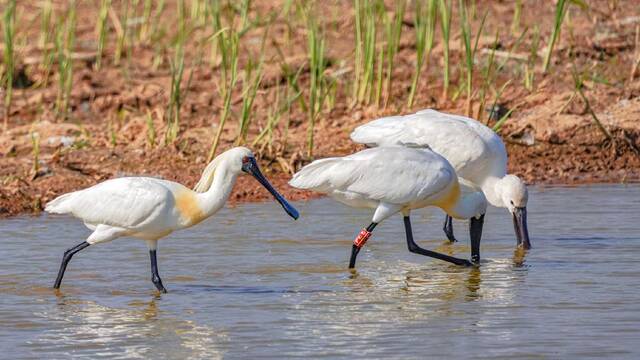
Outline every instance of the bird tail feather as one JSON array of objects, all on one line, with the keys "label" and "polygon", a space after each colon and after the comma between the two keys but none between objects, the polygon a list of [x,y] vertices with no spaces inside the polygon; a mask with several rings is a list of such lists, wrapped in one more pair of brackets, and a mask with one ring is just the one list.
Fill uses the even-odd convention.
[{"label": "bird tail feather", "polygon": [[64,194],[47,203],[45,207],[45,211],[49,213],[60,214],[64,214],[72,212],[71,201],[68,201],[78,192],[73,192]]},{"label": "bird tail feather", "polygon": [[328,168],[335,166],[340,160],[340,158],[326,158],[324,159],[317,160],[305,166],[298,172],[297,172],[289,182],[290,185],[295,188],[302,189],[321,191],[325,190],[325,187],[330,179],[327,177],[332,173]]}]

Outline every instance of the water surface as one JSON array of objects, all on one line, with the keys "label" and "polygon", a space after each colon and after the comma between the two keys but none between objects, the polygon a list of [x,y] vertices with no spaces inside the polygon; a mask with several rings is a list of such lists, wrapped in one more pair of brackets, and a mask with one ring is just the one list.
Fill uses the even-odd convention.
[{"label": "water surface", "polygon": [[[359,257],[356,274],[346,270],[352,238],[368,223],[372,212],[349,209],[326,198],[296,204],[302,215],[295,223],[275,203],[249,204],[227,209],[194,228],[173,234],[159,243],[159,270],[169,293],[159,297],[150,280],[148,252],[144,242],[126,238],[87,248],[72,259],[59,294],[51,289],[64,250],[84,240],[90,232],[79,221],[65,216],[22,217],[0,221],[0,356],[7,359],[32,358],[272,358],[295,357],[328,358],[395,358],[399,359],[448,358],[640,358],[640,235],[640,185],[530,189],[529,226],[534,249],[524,257],[514,250],[515,242],[511,220],[504,209],[490,209],[486,219],[482,247],[483,262],[479,268],[461,268],[407,252],[401,216],[394,217],[379,225]],[[420,211],[413,214],[414,237],[422,246],[462,257],[469,257],[468,236],[465,222],[457,222],[455,229],[460,242],[447,246],[441,229],[443,217],[438,210]]]}]

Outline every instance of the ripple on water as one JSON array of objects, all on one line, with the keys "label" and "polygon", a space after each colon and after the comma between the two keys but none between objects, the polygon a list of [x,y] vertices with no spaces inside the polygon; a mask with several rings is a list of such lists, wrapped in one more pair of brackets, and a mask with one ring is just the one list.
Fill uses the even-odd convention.
[{"label": "ripple on water", "polygon": [[[63,250],[78,243],[89,234],[81,223],[66,217],[18,218],[0,221],[0,334],[5,358],[151,358],[281,358],[285,357],[338,358],[565,358],[640,358],[636,344],[640,334],[640,266],[636,260],[640,247],[636,223],[630,222],[630,214],[638,214],[640,186],[596,186],[592,187],[531,189],[529,215],[533,250],[527,254],[514,248],[513,226],[505,210],[489,208],[484,229],[481,267],[457,267],[407,252],[401,217],[393,218],[380,225],[359,256],[356,271],[346,270],[352,238],[370,219],[369,211],[353,211],[326,198],[297,204],[304,216],[292,223],[274,203],[248,204],[225,210],[212,219],[159,243],[159,268],[169,294],[159,295],[152,286],[145,242],[123,240],[88,248],[72,260],[59,293],[51,289]],[[416,241],[424,247],[459,257],[468,257],[468,231],[466,222],[455,222],[458,244],[444,243],[439,212],[418,210],[413,217]]]}]

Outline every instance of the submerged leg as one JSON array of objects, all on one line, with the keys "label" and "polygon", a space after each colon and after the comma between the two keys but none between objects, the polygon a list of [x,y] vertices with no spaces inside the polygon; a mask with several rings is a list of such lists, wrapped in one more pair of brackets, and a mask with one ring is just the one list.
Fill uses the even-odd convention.
[{"label": "submerged leg", "polygon": [[446,213],[443,229],[447,237],[450,242],[456,242],[457,240],[455,237],[453,232],[452,217],[447,214]]},{"label": "submerged leg", "polygon": [[163,293],[167,293],[167,291],[164,287],[162,283],[161,279],[158,273],[157,260],[156,253],[156,249],[150,249],[151,270],[152,274],[152,281],[153,283],[159,291]]},{"label": "submerged leg", "polygon": [[404,222],[406,234],[407,244],[410,252],[415,253],[445,261],[458,265],[464,265],[468,266],[473,265],[468,260],[464,259],[460,259],[436,252],[421,248],[414,242],[411,225],[410,218],[409,216],[404,216]]},{"label": "submerged leg", "polygon": [[62,262],[59,269],[59,272],[53,287],[56,289],[59,289],[67,266],[72,257],[78,252],[90,245],[88,242],[85,241],[65,251],[63,257]]},{"label": "submerged leg", "polygon": [[480,261],[480,245],[481,239],[484,220],[484,214],[477,219],[474,217],[471,218],[469,227],[470,231],[471,247],[471,262],[478,264]]},{"label": "submerged leg", "polygon": [[349,268],[351,269],[355,267],[356,258],[360,250],[364,245],[370,236],[373,230],[377,224],[376,222],[372,222],[366,229],[362,229],[354,241],[354,243],[352,246],[351,259],[350,257]]}]

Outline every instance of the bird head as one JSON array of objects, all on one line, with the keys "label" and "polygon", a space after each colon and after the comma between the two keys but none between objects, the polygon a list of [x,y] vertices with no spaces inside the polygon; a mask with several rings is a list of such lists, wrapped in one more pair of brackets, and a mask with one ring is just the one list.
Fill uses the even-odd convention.
[{"label": "bird head", "polygon": [[527,249],[531,248],[527,225],[527,214],[528,192],[525,183],[518,177],[514,175],[506,175],[496,183],[496,189],[500,195],[502,202],[512,215],[515,230],[518,243],[517,245]]},{"label": "bird head", "polygon": [[238,173],[243,172],[252,176],[274,196],[275,200],[279,202],[287,214],[289,214],[292,218],[297,219],[299,215],[298,211],[291,205],[287,201],[270,183],[263,175],[260,170],[253,152],[247,148],[243,147],[237,147],[227,151],[223,155],[228,158],[230,169]]}]

